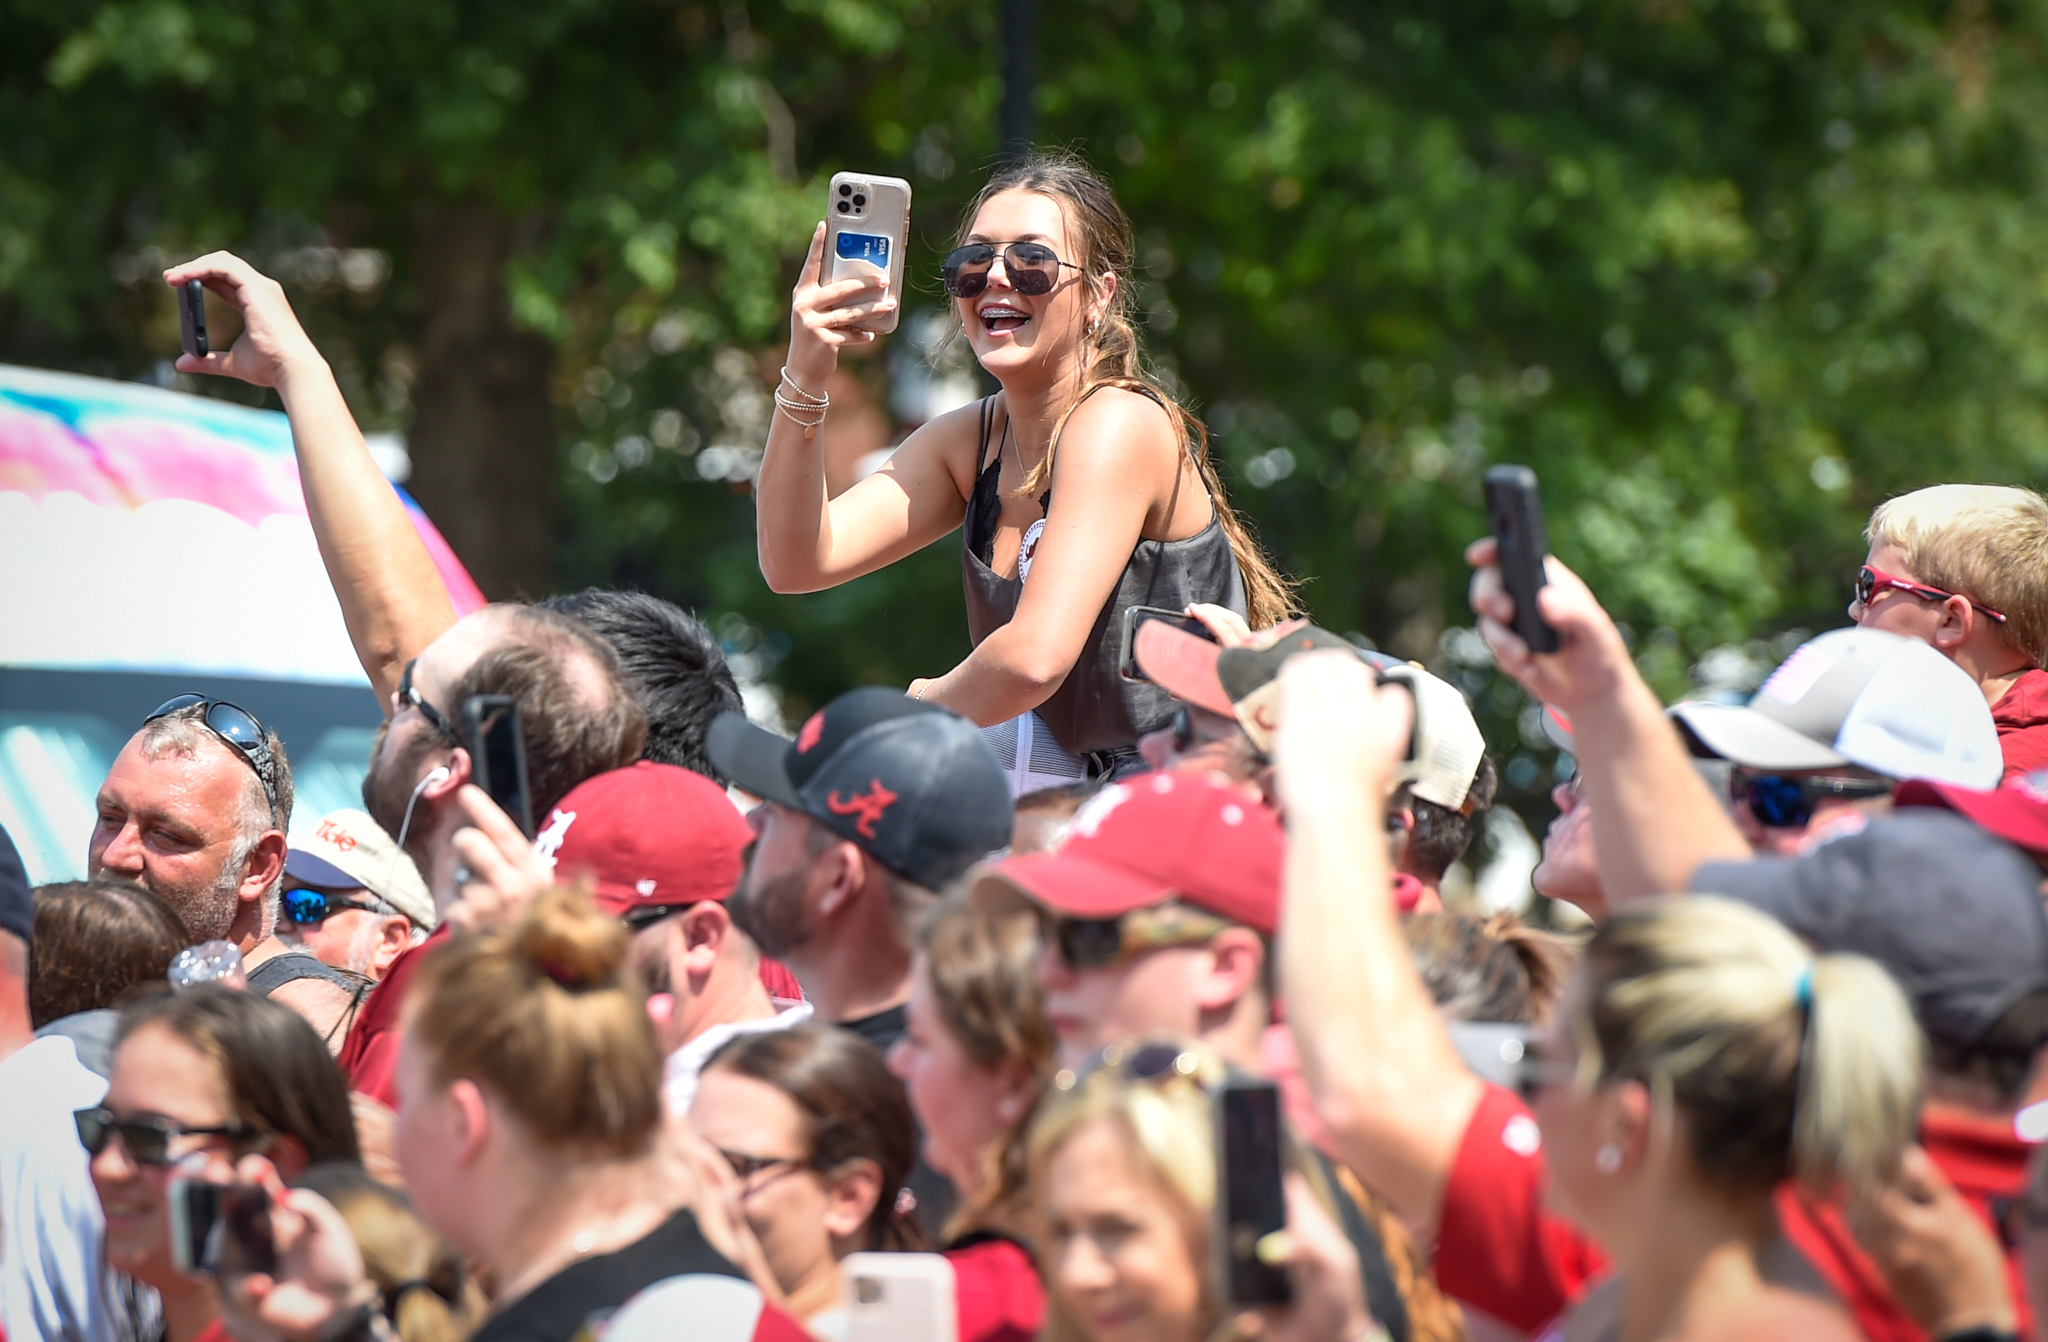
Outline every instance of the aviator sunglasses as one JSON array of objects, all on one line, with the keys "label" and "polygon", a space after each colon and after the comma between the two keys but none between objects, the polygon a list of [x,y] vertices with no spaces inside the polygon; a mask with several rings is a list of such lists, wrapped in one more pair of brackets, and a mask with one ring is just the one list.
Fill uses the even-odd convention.
[{"label": "aviator sunglasses", "polygon": [[166,701],[144,719],[146,724],[200,705],[205,705],[205,712],[198,720],[221,741],[233,748],[257,775],[262,784],[273,815],[279,809],[275,777],[276,761],[267,743],[267,731],[252,714],[237,705],[196,693],[185,693]]},{"label": "aviator sunglasses", "polygon": [[1076,971],[1109,967],[1144,951],[1172,947],[1204,944],[1229,925],[1224,919],[1170,904],[1133,911],[1115,918],[1097,919],[1065,917],[1041,912],[1041,930],[1044,940],[1053,945],[1066,965]]},{"label": "aviator sunglasses", "polygon": [[1827,798],[1863,799],[1887,795],[1892,785],[1884,780],[1753,773],[1738,769],[1731,771],[1729,782],[1731,800],[1738,806],[1746,805],[1758,822],[1770,828],[1802,828],[1812,820],[1818,803]]},{"label": "aviator sunglasses", "polygon": [[[1077,265],[1061,260],[1051,248],[1041,243],[1022,241],[1008,244],[1001,252],[1010,287],[1021,296],[1042,296],[1054,289],[1060,268],[1083,269]],[[991,243],[969,243],[955,249],[945,258],[941,268],[942,283],[949,294],[958,299],[974,298],[984,292],[998,249]]]},{"label": "aviator sunglasses", "polygon": [[187,1126],[166,1118],[146,1117],[122,1120],[105,1107],[74,1110],[74,1119],[80,1142],[89,1155],[96,1156],[105,1150],[113,1136],[120,1135],[130,1159],[141,1165],[161,1167],[174,1163],[168,1151],[170,1142],[180,1136],[224,1136],[239,1144],[251,1144],[266,1135],[247,1125]]}]

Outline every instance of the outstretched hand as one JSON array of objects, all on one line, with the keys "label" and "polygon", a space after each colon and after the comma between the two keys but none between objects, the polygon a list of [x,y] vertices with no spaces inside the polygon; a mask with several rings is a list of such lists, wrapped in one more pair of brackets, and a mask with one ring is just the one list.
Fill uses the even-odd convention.
[{"label": "outstretched hand", "polygon": [[318,362],[320,355],[296,317],[280,284],[230,252],[217,251],[164,271],[164,280],[175,289],[195,279],[239,311],[244,329],[227,351],[212,351],[200,357],[181,354],[175,365],[178,371],[232,377],[258,386],[277,387],[291,366],[308,359]]},{"label": "outstretched hand", "polygon": [[453,846],[469,879],[458,885],[456,902],[446,911],[444,920],[454,934],[472,933],[513,921],[555,882],[552,867],[535,853],[533,844],[512,820],[478,785],[466,784],[457,792],[457,801],[472,822],[453,835]]},{"label": "outstretched hand", "polygon": [[1332,649],[1306,652],[1287,658],[1280,667],[1280,724],[1274,735],[1274,756],[1278,764],[1278,788],[1283,808],[1291,814],[1335,797],[1364,781],[1374,807],[1380,804],[1385,783],[1406,751],[1413,724],[1414,704],[1409,691],[1397,686],[1380,687],[1372,669],[1353,653]]},{"label": "outstretched hand", "polygon": [[1501,670],[1538,699],[1570,713],[1610,695],[1632,664],[1620,631],[1581,579],[1553,555],[1546,559],[1547,584],[1537,594],[1541,615],[1559,634],[1559,650],[1549,654],[1534,654],[1511,627],[1515,615],[1514,600],[1505,587],[1497,560],[1497,544],[1491,537],[1471,543],[1464,555],[1473,570],[1469,598],[1481,632]]},{"label": "outstretched hand", "polygon": [[792,296],[789,372],[804,390],[822,395],[824,380],[836,366],[838,349],[872,342],[877,338],[874,332],[855,328],[854,323],[894,309],[896,301],[887,294],[887,279],[882,276],[865,276],[823,283],[826,224],[819,222]]},{"label": "outstretched hand", "polygon": [[223,1319],[230,1334],[240,1342],[313,1342],[333,1335],[349,1314],[376,1297],[376,1288],[367,1275],[361,1251],[345,1219],[327,1200],[309,1189],[287,1189],[269,1159],[253,1154],[236,1165],[237,1180],[264,1188],[270,1198],[270,1226],[277,1253],[277,1272],[222,1278],[218,1283]]}]

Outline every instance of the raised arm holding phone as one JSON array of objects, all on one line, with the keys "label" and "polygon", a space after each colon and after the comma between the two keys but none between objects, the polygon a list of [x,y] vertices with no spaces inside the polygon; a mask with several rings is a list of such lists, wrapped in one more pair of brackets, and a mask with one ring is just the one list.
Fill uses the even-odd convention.
[{"label": "raised arm holding phone", "polygon": [[942,274],[967,342],[1002,391],[918,428],[879,471],[831,499],[815,429],[829,411],[823,391],[843,348],[876,339],[869,327],[894,315],[888,274],[826,279],[827,225],[820,224],[793,296],[790,347],[757,485],[758,550],[763,575],[778,592],[820,591],[882,568],[964,526],[963,579],[974,651],[954,669],[909,688],[988,727],[1034,713],[1034,735],[1048,735],[1081,767],[1102,775],[1135,762],[1137,737],[1161,725],[1173,711],[1164,691],[1120,679],[1115,666],[1124,607],[1218,603],[1264,627],[1287,613],[1288,587],[1256,548],[1224,498],[1198,425],[1143,368],[1131,319],[1130,228],[1104,179],[1073,156],[1037,155],[999,173],[976,198]]}]

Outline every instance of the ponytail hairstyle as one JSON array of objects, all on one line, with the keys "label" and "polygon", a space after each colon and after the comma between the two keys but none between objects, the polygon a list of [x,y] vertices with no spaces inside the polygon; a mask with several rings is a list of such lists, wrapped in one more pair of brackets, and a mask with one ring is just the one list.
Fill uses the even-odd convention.
[{"label": "ponytail hairstyle", "polygon": [[[955,244],[964,242],[983,206],[995,196],[1016,189],[1043,195],[1061,204],[1079,255],[1073,259],[1094,286],[1114,275],[1117,287],[1087,337],[1089,349],[1076,397],[1055,423],[1050,451],[1017,492],[1033,496],[1043,491],[1050,479],[1057,447],[1068,418],[1090,392],[1105,385],[1150,394],[1166,411],[1177,439],[1187,444],[1240,569],[1247,597],[1250,627],[1262,630],[1288,617],[1296,609],[1292,582],[1273,565],[1231,504],[1210,455],[1206,428],[1146,365],[1135,327],[1136,302],[1132,278],[1133,232],[1108,180],[1081,156],[1067,149],[1035,150],[995,173],[966,207]],[[958,308],[953,309],[957,332]]]},{"label": "ponytail hairstyle", "polygon": [[812,1022],[780,1030],[741,1035],[720,1048],[705,1064],[705,1071],[717,1069],[765,1083],[786,1095],[801,1115],[808,1166],[828,1178],[852,1161],[865,1160],[877,1168],[878,1196],[863,1225],[858,1249],[872,1251],[924,1251],[931,1247],[918,1223],[899,1206],[899,1195],[908,1181],[916,1157],[917,1129],[902,1083],[889,1071],[881,1051],[871,1041],[838,1026]]},{"label": "ponytail hairstyle", "polygon": [[516,1115],[532,1138],[547,1147],[593,1150],[624,1160],[647,1151],[662,1118],[660,1088],[663,1059],[638,983],[624,972],[630,936],[618,920],[598,912],[584,888],[558,886],[544,893],[513,923],[452,941],[425,959],[409,1001],[406,1029],[425,1046],[439,1086],[465,1078],[475,1082]]},{"label": "ponytail hairstyle", "polygon": [[375,1179],[359,1166],[331,1162],[309,1168],[293,1185],[317,1192],[337,1209],[360,1247],[368,1277],[381,1293],[384,1310],[402,1342],[464,1342],[482,1321],[485,1311],[482,1297],[457,1254],[424,1223],[403,1193]]},{"label": "ponytail hairstyle", "polygon": [[1401,923],[1415,965],[1437,1006],[1448,1016],[1461,1021],[1542,1024],[1549,1018],[1579,953],[1572,939],[1528,925],[1512,912],[1504,911],[1484,920],[1464,912],[1448,911],[1414,914]]},{"label": "ponytail hairstyle", "polygon": [[1732,1189],[1763,1194],[1790,1176],[1821,1194],[1842,1185],[1869,1187],[1891,1176],[1915,1128],[1922,1081],[1921,1033],[1903,993],[1877,963],[1852,955],[1814,955],[1780,923],[1747,905],[1712,897],[1688,897],[1625,910],[1602,925],[1587,944],[1582,990],[1571,998],[1581,1085],[1633,1080],[1646,1083],[1665,1122],[1673,1110],[1684,1116],[1688,1153],[1701,1176]]}]

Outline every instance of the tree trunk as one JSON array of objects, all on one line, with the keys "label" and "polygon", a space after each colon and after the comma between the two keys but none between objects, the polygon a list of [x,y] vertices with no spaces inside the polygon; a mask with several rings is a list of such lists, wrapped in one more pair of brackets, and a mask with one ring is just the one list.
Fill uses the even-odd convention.
[{"label": "tree trunk", "polygon": [[415,218],[415,286],[421,308],[413,420],[407,441],[414,468],[408,485],[488,598],[539,597],[549,593],[555,540],[556,434],[550,390],[555,354],[551,341],[512,322],[505,277],[514,242],[515,220],[493,203],[471,200],[424,202]]}]

